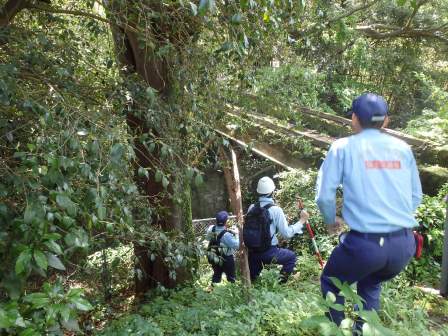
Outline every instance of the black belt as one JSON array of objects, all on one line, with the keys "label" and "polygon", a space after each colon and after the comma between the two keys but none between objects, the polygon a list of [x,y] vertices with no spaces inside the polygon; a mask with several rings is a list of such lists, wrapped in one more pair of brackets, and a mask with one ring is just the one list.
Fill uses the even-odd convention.
[{"label": "black belt", "polygon": [[391,232],[383,233],[365,233],[353,230],[350,230],[349,233],[357,236],[369,239],[376,239],[380,238],[404,236],[411,235],[412,233],[412,229],[404,228],[399,230]]}]

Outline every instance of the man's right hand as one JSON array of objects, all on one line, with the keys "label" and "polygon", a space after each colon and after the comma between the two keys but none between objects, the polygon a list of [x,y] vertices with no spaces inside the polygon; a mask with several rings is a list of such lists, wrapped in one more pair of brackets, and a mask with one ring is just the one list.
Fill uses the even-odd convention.
[{"label": "man's right hand", "polygon": [[309,213],[305,210],[301,210],[300,213],[300,219],[299,219],[301,223],[305,224],[308,221],[309,217]]},{"label": "man's right hand", "polygon": [[331,225],[327,225],[327,228],[328,234],[333,235],[339,234],[344,228],[344,222],[342,218],[338,217],[335,218],[335,223]]}]

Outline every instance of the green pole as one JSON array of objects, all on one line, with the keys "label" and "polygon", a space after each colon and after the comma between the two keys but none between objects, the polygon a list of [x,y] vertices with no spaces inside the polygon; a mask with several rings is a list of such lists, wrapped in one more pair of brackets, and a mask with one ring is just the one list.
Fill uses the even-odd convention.
[{"label": "green pole", "polygon": [[448,194],[445,199],[446,203],[446,215],[444,233],[444,247],[442,261],[442,276],[440,290],[440,294],[443,296],[448,297]]}]

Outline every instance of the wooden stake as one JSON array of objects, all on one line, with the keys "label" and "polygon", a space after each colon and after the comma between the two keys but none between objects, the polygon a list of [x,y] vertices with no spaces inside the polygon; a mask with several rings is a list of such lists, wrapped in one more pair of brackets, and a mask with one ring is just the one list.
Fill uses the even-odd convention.
[{"label": "wooden stake", "polygon": [[251,283],[248,260],[248,252],[243,242],[243,232],[242,232],[244,221],[242,203],[240,180],[236,154],[234,150],[230,147],[231,157],[231,162],[223,147],[220,147],[219,152],[224,172],[224,175],[227,187],[228,193],[230,197],[232,211],[236,215],[239,231],[239,236],[240,246],[238,256],[242,280],[245,287],[250,287]]}]

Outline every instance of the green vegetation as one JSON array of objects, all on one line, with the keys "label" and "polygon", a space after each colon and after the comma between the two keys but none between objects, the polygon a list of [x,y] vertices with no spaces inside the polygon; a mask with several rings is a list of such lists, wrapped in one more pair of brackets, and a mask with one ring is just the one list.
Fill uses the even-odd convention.
[{"label": "green vegetation", "polygon": [[[220,168],[218,148],[230,145],[213,131],[225,121],[225,112],[234,106],[295,122],[299,128],[311,127],[325,133],[325,128],[307,121],[295,108],[300,105],[342,116],[354,96],[367,89],[382,93],[391,105],[392,126],[431,140],[441,147],[447,142],[447,28],[448,6],[446,0],[322,1],[107,0],[0,0],[0,277],[0,335],[32,336],[36,335],[93,334],[103,330],[104,334],[179,334],[218,334],[218,326],[226,325],[222,334],[312,334],[318,322],[331,334],[337,331],[321,315],[332,301],[321,301],[318,288],[318,271],[306,238],[296,238],[289,244],[301,254],[298,277],[285,287],[277,286],[274,271],[267,271],[246,298],[239,285],[221,285],[212,293],[205,293],[208,276],[201,239],[192,235],[190,187],[203,185],[203,171]],[[445,186],[438,196],[427,197],[417,215],[429,240],[424,259],[412,263],[408,270],[385,289],[381,324],[402,335],[442,334],[446,303],[410,285],[437,285],[440,266]],[[315,170],[280,173],[281,190],[278,199],[291,217],[295,217],[295,196],[300,193],[310,211],[324,257],[330,253],[336,238],[326,236],[313,201]],[[300,157],[316,163],[322,154],[307,142],[260,134],[259,139],[276,145],[285,144]],[[250,200],[251,181],[267,164],[245,155],[247,180],[243,181],[245,202]],[[243,135],[246,130],[243,121],[239,126]],[[374,319],[371,326],[380,327]]]},{"label": "green vegetation", "polygon": [[[210,294],[207,290],[211,273],[204,272],[198,281],[180,290],[172,290],[164,291],[149,303],[141,306],[136,314],[127,314],[111,323],[100,335],[107,336],[127,334],[132,335],[244,335],[248,334],[265,335],[337,335],[352,335],[349,327],[342,328],[338,331],[323,315],[331,301],[326,301],[321,298],[318,279],[319,269],[314,256],[302,249],[299,258],[296,276],[285,286],[278,285],[277,270],[264,270],[258,283],[251,289],[247,301],[240,284],[221,283]],[[446,323],[447,303],[434,295],[424,293],[419,289],[410,287],[404,277],[400,277],[385,286],[382,296],[383,309],[380,313],[380,323],[372,322],[372,329],[386,327],[397,335],[448,335]],[[348,298],[354,292],[346,289]],[[382,335],[389,334],[383,331]]]}]

